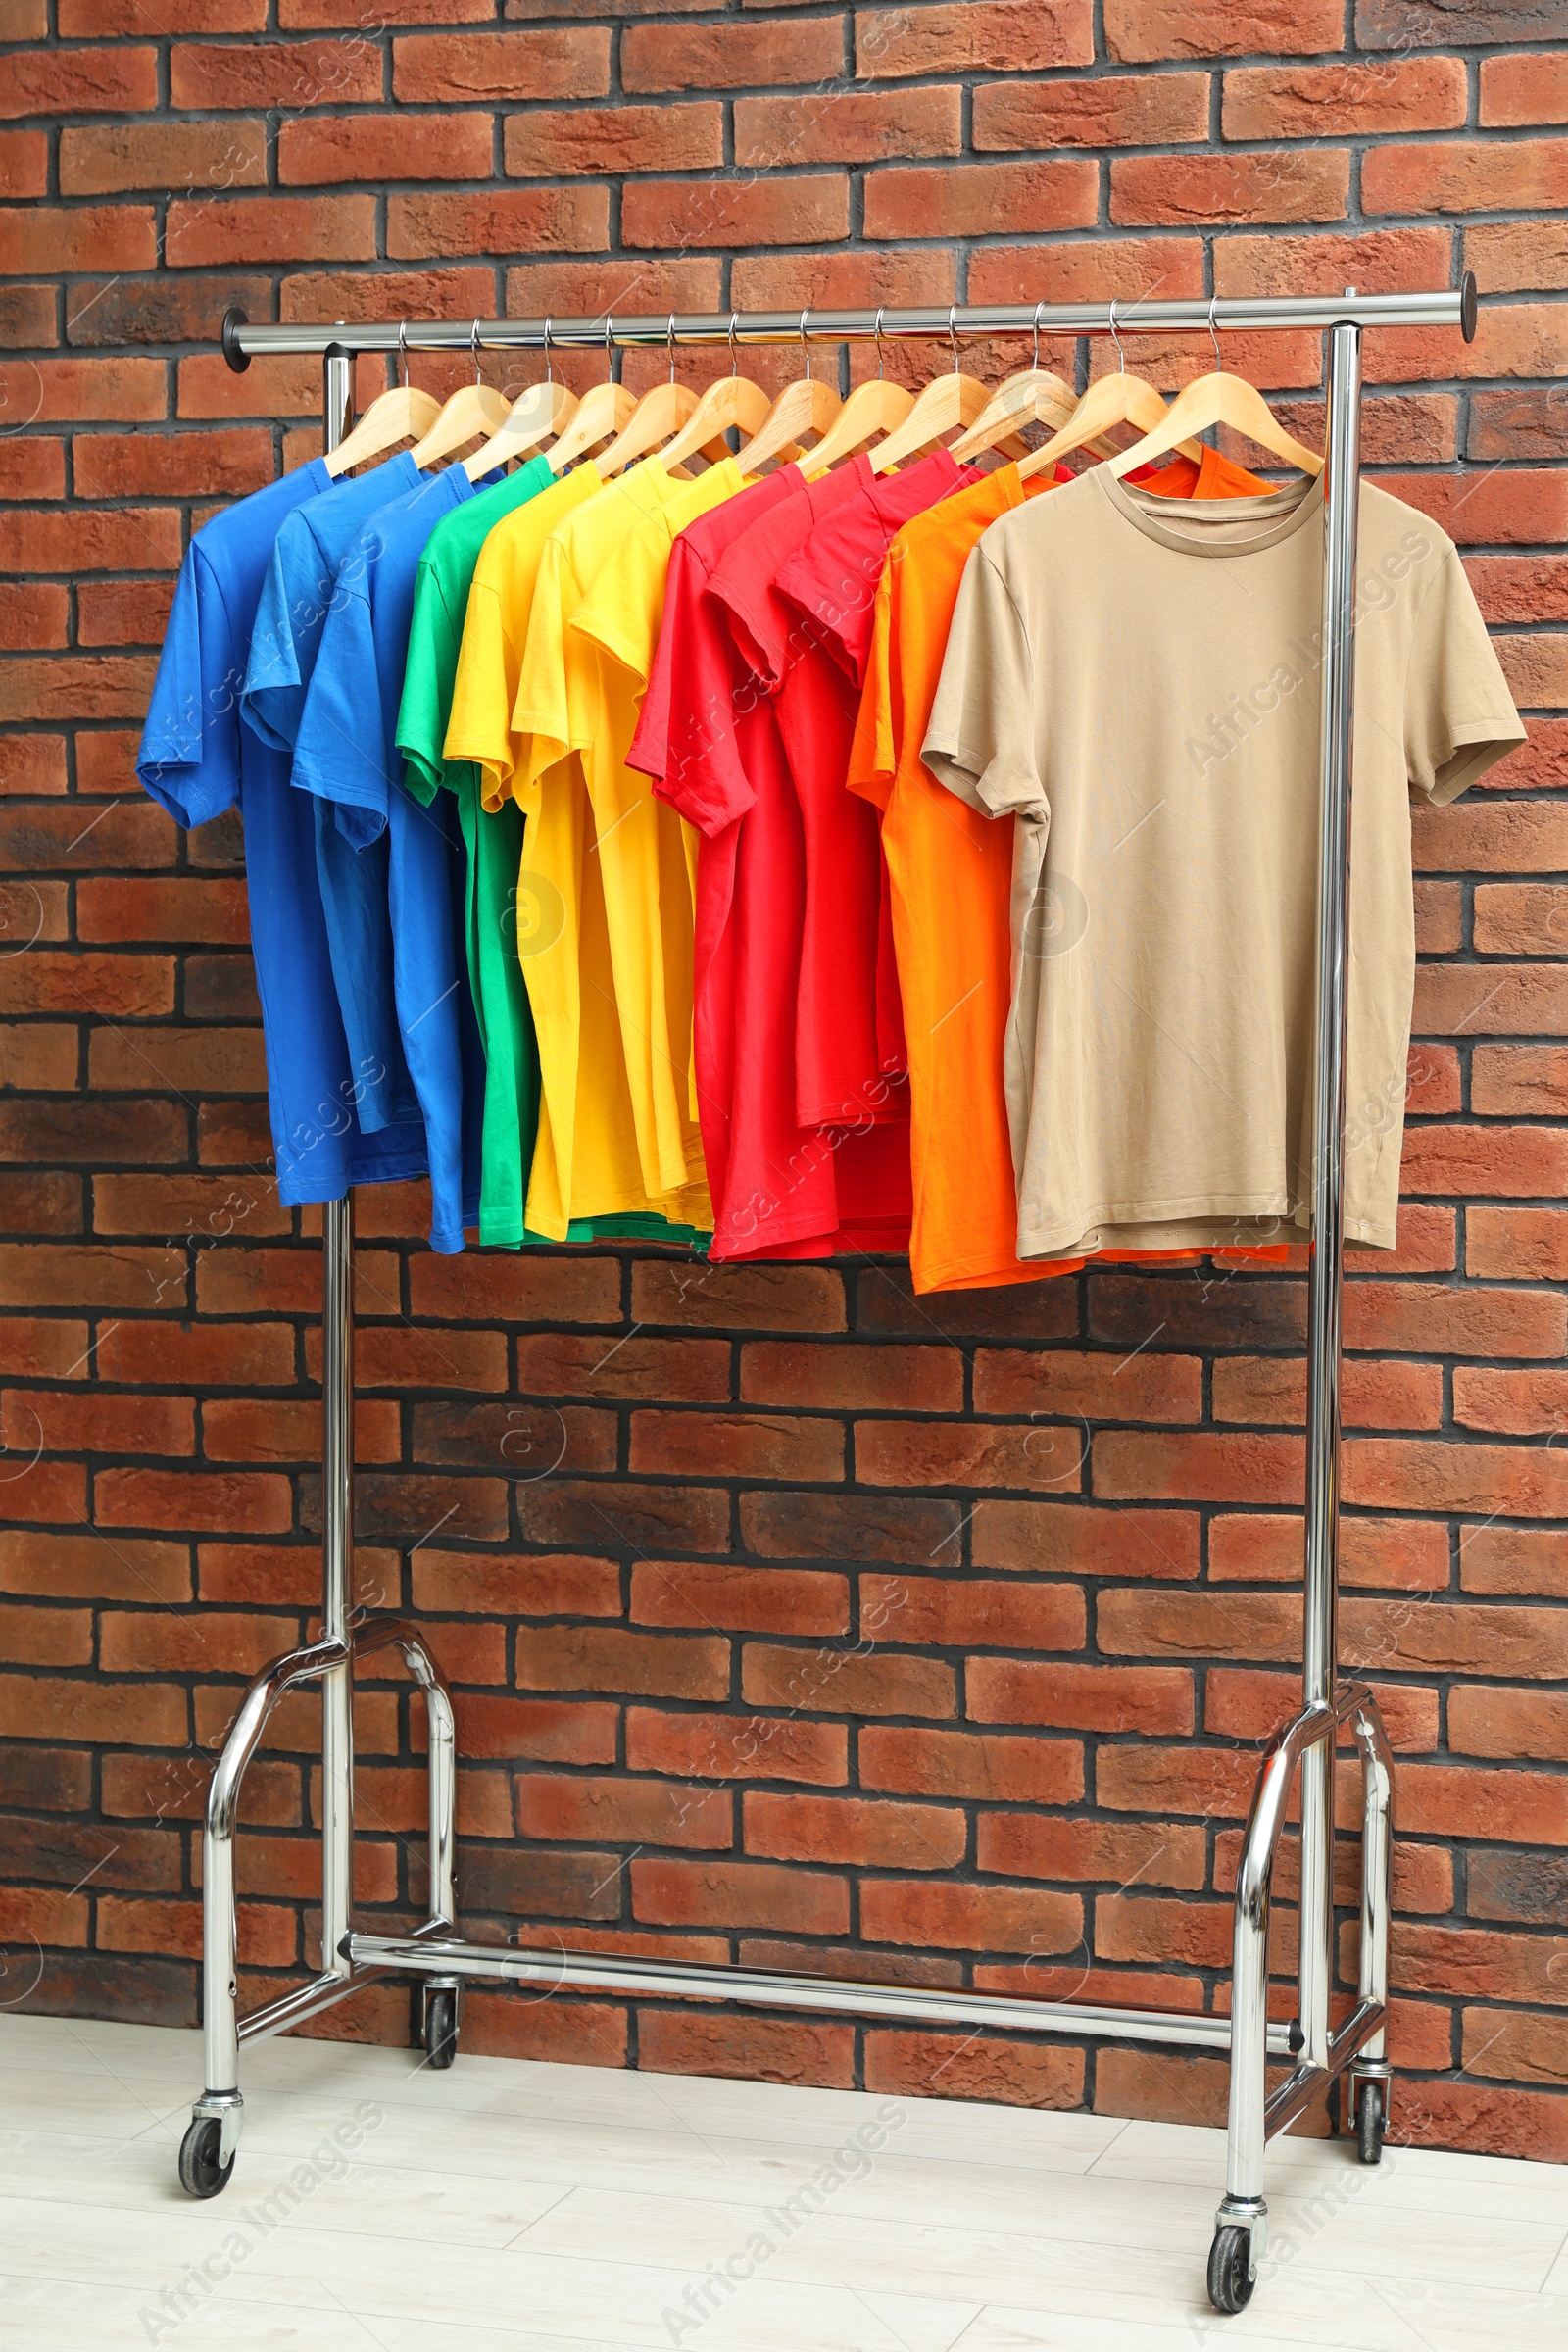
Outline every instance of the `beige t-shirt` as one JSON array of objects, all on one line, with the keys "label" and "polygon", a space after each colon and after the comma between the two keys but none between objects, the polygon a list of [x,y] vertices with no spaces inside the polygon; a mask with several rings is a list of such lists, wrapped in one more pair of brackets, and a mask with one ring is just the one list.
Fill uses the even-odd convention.
[{"label": "beige t-shirt", "polygon": [[[1012,1001],[1004,1071],[1018,1186],[1020,1257],[1290,1237],[1309,1220],[1320,712],[1323,485],[1308,480],[1269,497],[1181,507],[1116,481],[1102,467],[996,521],[968,559],[922,756],[935,777],[979,810],[1016,813]],[[1447,803],[1525,734],[1451,541],[1422,514],[1368,484],[1359,507],[1346,1164],[1347,1238],[1366,1246],[1394,1246],[1414,962],[1409,796]]]}]

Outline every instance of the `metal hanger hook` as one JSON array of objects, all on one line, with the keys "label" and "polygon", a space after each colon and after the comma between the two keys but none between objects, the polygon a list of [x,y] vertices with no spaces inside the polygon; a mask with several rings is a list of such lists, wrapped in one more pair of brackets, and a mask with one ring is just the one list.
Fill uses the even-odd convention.
[{"label": "metal hanger hook", "polygon": [[808,308],[803,310],[800,316],[799,331],[806,380],[811,381],[811,368],[810,356],[807,340],[807,322],[809,313]]},{"label": "metal hanger hook", "polygon": [[474,361],[476,384],[482,384],[482,366],[479,349],[479,320],[476,317],[472,322],[470,334],[470,352]]},{"label": "metal hanger hook", "polygon": [[1213,347],[1215,371],[1222,371],[1222,363],[1215,325],[1214,315],[1217,295],[1211,295],[1207,316],[1207,327]]},{"label": "metal hanger hook", "polygon": [[878,368],[878,380],[884,379],[884,350],[883,321],[886,305],[879,305],[876,313],[873,331],[875,339]]},{"label": "metal hanger hook", "polygon": [[738,374],[738,361],[736,345],[736,328],[739,314],[732,310],[729,320],[728,337],[732,378]]},{"label": "metal hanger hook", "polygon": [[959,373],[958,361],[958,347],[956,329],[956,304],[950,304],[949,324],[949,333],[953,359],[954,374]]},{"label": "metal hanger hook", "polygon": [[605,345],[607,357],[608,381],[613,381],[612,315],[607,313],[605,327]]},{"label": "metal hanger hook", "polygon": [[553,315],[547,315],[544,323],[544,348],[547,369],[547,384],[553,384],[552,327],[553,323]]},{"label": "metal hanger hook", "polygon": [[1038,372],[1040,362],[1040,315],[1044,306],[1043,301],[1036,305],[1033,323],[1033,342],[1032,368]]},{"label": "metal hanger hook", "polygon": [[675,314],[668,314],[666,332],[666,345],[669,382],[673,384],[675,380],[674,342],[674,327]]},{"label": "metal hanger hook", "polygon": [[1116,298],[1111,296],[1109,304],[1109,330],[1117,351],[1120,372],[1126,373],[1125,353],[1117,329],[1116,317],[1117,307]]}]

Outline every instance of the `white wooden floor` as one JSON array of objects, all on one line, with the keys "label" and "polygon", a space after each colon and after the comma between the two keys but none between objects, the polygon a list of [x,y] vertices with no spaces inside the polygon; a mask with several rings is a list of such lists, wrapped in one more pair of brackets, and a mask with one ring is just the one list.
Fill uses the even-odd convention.
[{"label": "white wooden floor", "polygon": [[[1201,2278],[1224,2161],[1219,2133],[1110,2119],[465,2057],[434,2074],[415,2054],[285,2039],[245,2054],[246,2125],[234,2177],[221,2198],[195,2204],[178,2191],[174,2156],[201,2070],[197,2034],[65,2019],[0,2017],[0,2340],[5,2352],[112,2352],[153,2344],[252,2352],[1245,2352],[1265,2344],[1306,2352],[1522,2352],[1568,2345],[1568,2169],[1396,2148],[1369,2174],[1341,2145],[1286,2140],[1270,2149],[1271,2254],[1250,2311],[1227,2321],[1210,2312]],[[725,2267],[753,2277],[730,2291]]]}]

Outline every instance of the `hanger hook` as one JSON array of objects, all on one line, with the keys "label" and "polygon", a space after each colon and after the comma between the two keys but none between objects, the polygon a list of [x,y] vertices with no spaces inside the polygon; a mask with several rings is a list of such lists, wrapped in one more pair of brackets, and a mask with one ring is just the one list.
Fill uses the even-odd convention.
[{"label": "hanger hook", "polygon": [[479,320],[476,317],[472,322],[470,333],[470,353],[474,361],[476,384],[482,384],[482,366],[479,349]]},{"label": "hanger hook", "polygon": [[728,340],[731,363],[731,377],[738,375],[738,362],[736,346],[736,327],[739,314],[732,310],[730,316],[728,331]]},{"label": "hanger hook", "polygon": [[884,352],[883,321],[886,306],[879,304],[876,311],[873,327],[876,350],[878,379],[882,380],[884,376]]},{"label": "hanger hook", "polygon": [[1040,315],[1044,306],[1043,301],[1036,304],[1033,322],[1033,342],[1032,368],[1038,372],[1040,362],[1039,356],[1040,346]]},{"label": "hanger hook", "polygon": [[949,326],[950,345],[952,350],[954,372],[958,374],[958,348],[956,330],[956,304],[950,304]]},{"label": "hanger hook", "polygon": [[675,380],[674,342],[674,329],[675,314],[670,313],[667,319],[666,334],[666,345],[669,380],[672,385]]},{"label": "hanger hook", "polygon": [[807,339],[807,320],[809,314],[808,309],[803,309],[800,317],[799,331],[806,380],[811,381],[811,371],[810,357]]},{"label": "hanger hook", "polygon": [[1215,371],[1222,371],[1222,363],[1215,325],[1214,315],[1217,295],[1211,295],[1207,315],[1207,327],[1213,347]]},{"label": "hanger hook", "polygon": [[547,315],[544,323],[544,348],[547,369],[547,384],[553,383],[552,335],[553,315]]},{"label": "hanger hook", "polygon": [[399,322],[397,348],[401,372],[401,381],[405,389],[409,383],[409,374],[408,356],[406,338],[407,320]]},{"label": "hanger hook", "polygon": [[1125,353],[1117,329],[1116,318],[1117,308],[1116,298],[1111,296],[1109,304],[1109,330],[1117,351],[1120,372],[1126,373]]},{"label": "hanger hook", "polygon": [[612,315],[606,313],[605,345],[607,357],[608,379],[613,381]]}]

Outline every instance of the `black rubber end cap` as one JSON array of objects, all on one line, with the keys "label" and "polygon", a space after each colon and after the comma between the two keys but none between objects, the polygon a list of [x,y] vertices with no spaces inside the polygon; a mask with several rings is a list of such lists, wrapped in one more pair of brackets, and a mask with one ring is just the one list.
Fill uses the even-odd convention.
[{"label": "black rubber end cap", "polygon": [[249,368],[251,358],[239,346],[237,330],[249,322],[246,314],[237,307],[231,307],[224,315],[220,332],[222,352],[228,366],[234,372],[242,372]]},{"label": "black rubber end cap", "polygon": [[1468,344],[1474,341],[1477,329],[1478,310],[1478,292],[1474,273],[1467,270],[1462,273],[1459,291],[1461,298],[1461,326],[1464,341]]},{"label": "black rubber end cap", "polygon": [[1299,2019],[1291,2021],[1288,2036],[1288,2045],[1293,2055],[1298,2053],[1305,2043],[1305,2034]]}]

